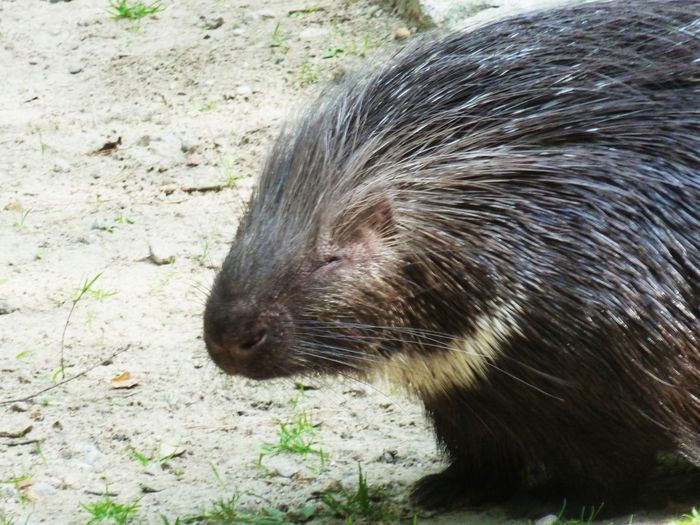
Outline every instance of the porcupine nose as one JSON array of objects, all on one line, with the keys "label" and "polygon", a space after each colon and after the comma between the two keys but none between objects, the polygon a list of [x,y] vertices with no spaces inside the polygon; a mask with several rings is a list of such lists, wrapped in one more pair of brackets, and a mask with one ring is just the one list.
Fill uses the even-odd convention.
[{"label": "porcupine nose", "polygon": [[205,324],[205,333],[218,349],[228,354],[234,359],[257,350],[264,346],[268,332],[268,326],[255,314],[244,314],[230,315],[214,318],[207,328]]},{"label": "porcupine nose", "polygon": [[252,308],[248,305],[219,301],[211,297],[204,315],[204,337],[209,353],[216,362],[222,366],[226,363],[228,368],[233,370],[247,360],[251,359],[263,349],[269,340],[270,327],[268,322],[257,308]]},{"label": "porcupine nose", "polygon": [[282,305],[248,297],[240,298],[224,297],[215,290],[208,299],[204,317],[204,339],[210,357],[225,373],[259,379],[277,376],[287,370],[285,361],[289,347],[289,336],[291,323],[289,311]]},{"label": "porcupine nose", "polygon": [[245,351],[253,351],[261,347],[264,343],[267,337],[267,328],[264,326],[256,326],[251,330],[241,333],[239,339],[230,343],[230,347],[237,345],[240,350]]}]

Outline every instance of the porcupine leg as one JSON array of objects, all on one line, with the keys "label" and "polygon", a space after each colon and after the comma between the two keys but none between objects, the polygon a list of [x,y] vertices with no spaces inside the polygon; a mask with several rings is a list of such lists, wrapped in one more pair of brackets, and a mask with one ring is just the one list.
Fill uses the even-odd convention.
[{"label": "porcupine leg", "polygon": [[552,513],[572,518],[593,517],[604,518],[633,511],[637,508],[651,508],[658,507],[660,503],[649,500],[639,500],[638,495],[640,486],[647,477],[654,463],[654,454],[644,454],[624,463],[614,456],[593,457],[591,450],[587,456],[591,464],[585,469],[573,469],[569,470],[549,469],[551,477],[545,484],[530,489],[514,500],[509,502],[509,508],[512,513],[519,516]]},{"label": "porcupine leg", "polygon": [[[654,468],[658,451],[671,449],[671,442],[660,433],[655,425],[647,420],[641,419],[633,425],[623,424],[618,414],[625,406],[616,407],[611,400],[607,407],[613,411],[599,416],[592,412],[585,414],[580,406],[577,419],[560,412],[559,417],[568,422],[554,435],[545,430],[553,427],[551,420],[541,419],[543,433],[524,433],[525,447],[533,453],[531,463],[539,465],[540,476],[531,476],[533,469],[528,470],[527,483],[514,499],[507,503],[512,514],[534,516],[549,513],[575,518],[595,516],[602,518],[627,513],[639,508],[654,508],[665,499],[647,496],[641,499],[639,492]],[[549,417],[556,416],[556,410],[550,406],[546,411]]]},{"label": "porcupine leg", "polygon": [[[451,464],[442,472],[425,476],[416,483],[411,494],[411,502],[424,508],[448,508],[459,504],[480,505],[505,502],[513,514],[533,516],[552,513],[576,517],[593,513],[602,516],[626,512],[632,508],[639,482],[646,477],[654,458],[653,450],[636,449],[630,439],[620,438],[620,442],[633,449],[633,458],[621,459],[619,451],[596,446],[575,448],[560,445],[572,441],[574,436],[562,435],[559,449],[556,441],[549,446],[530,442],[526,448],[533,454],[527,455],[518,448],[511,436],[494,426],[485,431],[489,427],[472,424],[445,424],[455,421],[432,413],[437,435],[451,459]],[[571,457],[586,458],[585,465],[579,462],[571,463]]]},{"label": "porcupine leg", "polygon": [[460,503],[474,505],[478,505],[501,502],[509,499],[520,483],[517,478],[502,475],[494,476],[494,472],[479,471],[471,466],[466,465],[462,459],[453,463],[440,473],[428,475],[420,479],[413,487],[410,497],[412,503],[425,508],[447,508],[452,507]]},{"label": "porcupine leg", "polygon": [[504,434],[499,435],[497,427],[491,426],[489,421],[482,421],[481,426],[464,419],[464,406],[449,406],[461,399],[460,393],[452,393],[438,399],[424,400],[427,411],[433,421],[438,440],[443,446],[452,463],[442,472],[425,476],[414,485],[411,495],[411,501],[416,505],[427,508],[446,508],[461,503],[476,505],[506,501],[518,490],[521,484],[524,460],[513,447],[509,447],[509,442]]}]

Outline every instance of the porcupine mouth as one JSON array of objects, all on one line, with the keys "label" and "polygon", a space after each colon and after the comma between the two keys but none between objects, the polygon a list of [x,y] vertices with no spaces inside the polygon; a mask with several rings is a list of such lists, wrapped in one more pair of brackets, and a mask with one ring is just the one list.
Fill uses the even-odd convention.
[{"label": "porcupine mouth", "polygon": [[205,337],[207,349],[211,358],[218,367],[228,375],[245,377],[251,379],[260,380],[291,376],[298,372],[292,364],[282,363],[274,363],[275,359],[270,356],[255,354],[241,358],[234,359],[226,348],[212,341]]}]

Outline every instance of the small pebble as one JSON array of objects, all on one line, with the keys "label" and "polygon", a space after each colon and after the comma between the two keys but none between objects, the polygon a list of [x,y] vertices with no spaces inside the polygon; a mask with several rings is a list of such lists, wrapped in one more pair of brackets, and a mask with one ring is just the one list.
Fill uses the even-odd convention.
[{"label": "small pebble", "polygon": [[323,488],[320,492],[322,493],[331,492],[339,492],[343,490],[343,489],[342,485],[340,481],[336,479],[331,479]]},{"label": "small pebble", "polygon": [[197,147],[197,141],[190,137],[185,137],[181,139],[181,144],[180,148],[183,153],[190,153],[194,151]]},{"label": "small pebble", "polygon": [[158,451],[158,455],[159,459],[171,458],[180,456],[184,454],[186,450],[181,444],[179,440],[174,439],[170,439],[162,442],[159,446]]},{"label": "small pebble", "polygon": [[78,463],[87,466],[95,467],[96,466],[101,466],[105,459],[104,455],[94,443],[88,442],[78,442],[73,444],[72,449],[72,454]]},{"label": "small pebble", "polygon": [[381,8],[378,6],[371,6],[370,8],[365,11],[365,13],[367,17],[371,17],[375,15],[376,13],[381,11]]},{"label": "small pebble", "polygon": [[202,159],[198,155],[194,153],[190,153],[186,158],[185,162],[186,166],[190,167],[194,167],[198,166],[202,163]]},{"label": "small pebble", "polygon": [[535,521],[535,525],[553,525],[558,521],[558,517],[555,515],[547,515]]},{"label": "small pebble", "polygon": [[403,26],[395,30],[394,34],[394,38],[397,40],[403,40],[411,36],[411,32],[410,31],[407,27]]},{"label": "small pebble", "polygon": [[178,191],[179,187],[177,184],[168,184],[161,187],[161,191],[166,195],[170,195]]},{"label": "small pebble", "polygon": [[64,159],[60,158],[56,158],[54,162],[53,169],[54,172],[61,173],[69,172],[71,168],[70,163]]},{"label": "small pebble", "polygon": [[398,455],[396,450],[385,450],[382,454],[379,460],[382,461],[386,463],[392,464],[396,463],[396,459]]},{"label": "small pebble", "polygon": [[36,498],[36,500],[42,499],[50,496],[54,496],[57,492],[57,488],[53,484],[43,481],[38,481],[33,484],[31,488],[31,492]]},{"label": "small pebble", "polygon": [[280,455],[266,458],[265,461],[265,465],[267,468],[275,470],[278,476],[287,478],[291,478],[298,474],[300,469],[299,465],[285,457]]},{"label": "small pebble", "polygon": [[114,224],[108,220],[102,218],[98,218],[94,220],[91,229],[95,230],[108,231],[112,231],[114,228]]},{"label": "small pebble", "polygon": [[173,246],[161,239],[154,238],[149,241],[149,251],[150,253],[149,258],[156,264],[161,265],[170,264],[175,261],[175,250]]},{"label": "small pebble", "polygon": [[316,38],[326,36],[330,34],[330,29],[323,27],[310,27],[301,31],[299,34],[300,39],[305,40],[312,40]]},{"label": "small pebble", "polygon": [[344,67],[340,66],[336,66],[333,71],[332,74],[332,78],[333,82],[339,83],[341,81],[345,78],[347,74],[347,70]]},{"label": "small pebble", "polygon": [[250,13],[244,17],[244,22],[248,23],[252,23],[257,22],[261,20],[269,20],[277,18],[277,13],[274,11],[266,10],[262,10],[256,12]]},{"label": "small pebble", "polygon": [[223,17],[201,17],[204,21],[204,25],[207,30],[214,30],[222,26],[224,22]]},{"label": "small pebble", "polygon": [[8,303],[4,302],[0,302],[0,315],[7,315],[12,313],[18,310],[18,308],[13,306]]},{"label": "small pebble", "polygon": [[23,211],[23,207],[20,201],[18,200],[14,200],[10,202],[3,208],[8,211],[19,212]]},{"label": "small pebble", "polygon": [[246,85],[241,85],[236,88],[236,94],[245,98],[250,97],[248,96],[252,95],[253,91],[251,87]]},{"label": "small pebble", "polygon": [[71,66],[70,66],[68,70],[69,73],[74,75],[79,73],[83,71],[84,67],[82,64],[75,64]]},{"label": "small pebble", "polygon": [[89,235],[78,237],[78,241],[83,244],[90,245],[98,244],[100,241],[100,239],[98,235],[94,233],[87,234]]}]

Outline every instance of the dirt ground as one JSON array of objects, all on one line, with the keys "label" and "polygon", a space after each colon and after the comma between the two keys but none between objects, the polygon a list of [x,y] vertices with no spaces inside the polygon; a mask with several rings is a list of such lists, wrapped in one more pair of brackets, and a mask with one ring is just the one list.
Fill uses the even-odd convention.
[{"label": "dirt ground", "polygon": [[[201,337],[201,318],[206,291],[234,233],[237,217],[281,120],[327,83],[378,49],[396,45],[395,31],[406,24],[367,1],[221,0],[163,0],[166,10],[138,22],[111,18],[107,0],[0,0],[0,145],[0,444],[0,524],[87,523],[92,516],[83,506],[108,498],[124,504],[138,501],[138,515],[132,523],[165,523],[212,510],[215,501],[238,495],[237,508],[262,516],[267,511],[270,522],[345,522],[320,501],[319,495],[342,486],[355,489],[360,465],[371,487],[382,489],[396,514],[412,519],[405,497],[412,481],[441,467],[441,460],[418,404],[388,385],[368,385],[347,379],[305,380],[302,395],[292,380],[260,383],[223,376],[208,359]],[[298,422],[305,416],[315,425],[314,446],[328,455],[321,466],[318,454],[280,454],[259,459],[262,443],[277,443],[281,420]],[[497,508],[487,513],[418,514],[418,523],[506,523]],[[164,251],[171,263],[157,265],[149,257],[149,244]],[[71,381],[46,391],[62,380],[62,370]],[[131,379],[112,380],[127,371]]]}]

